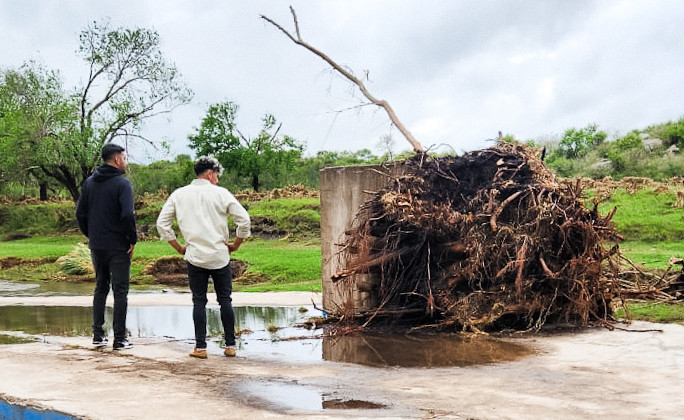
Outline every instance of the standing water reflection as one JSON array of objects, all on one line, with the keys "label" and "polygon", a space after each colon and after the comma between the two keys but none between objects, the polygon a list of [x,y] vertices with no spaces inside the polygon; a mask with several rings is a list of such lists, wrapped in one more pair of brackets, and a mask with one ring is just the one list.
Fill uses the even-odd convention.
[{"label": "standing water reflection", "polygon": [[[238,357],[258,357],[297,363],[306,363],[326,361],[351,363],[372,366],[422,367],[463,366],[516,360],[533,353],[530,349],[511,342],[486,338],[464,339],[456,335],[440,334],[424,336],[393,334],[357,334],[321,339],[322,330],[311,330],[298,326],[309,318],[319,314],[310,306],[303,309],[291,306],[275,307],[235,306]],[[91,336],[91,309],[87,307],[43,306],[0,306],[0,331],[22,331],[28,334],[39,334],[69,336]],[[163,341],[186,341],[193,344],[192,306],[128,306],[128,327],[131,338],[154,338]],[[220,354],[221,321],[218,307],[208,307],[207,311],[208,333],[211,338],[208,343],[210,353]],[[105,332],[111,336],[111,323],[106,323]],[[110,312],[105,319],[112,319]]]}]

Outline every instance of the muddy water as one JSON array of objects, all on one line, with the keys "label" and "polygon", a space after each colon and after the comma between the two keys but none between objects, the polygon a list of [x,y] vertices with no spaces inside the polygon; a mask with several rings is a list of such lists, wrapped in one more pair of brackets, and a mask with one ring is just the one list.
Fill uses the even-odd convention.
[{"label": "muddy water", "polygon": [[[306,363],[327,361],[360,364],[369,366],[426,367],[464,366],[502,362],[519,359],[533,353],[530,349],[507,341],[483,338],[466,339],[453,335],[412,336],[391,334],[355,334],[338,337],[321,337],[323,331],[319,329],[308,329],[301,326],[303,322],[320,313],[312,307],[273,307],[239,306],[234,308],[238,334],[237,346],[240,357],[256,357],[278,360],[286,360],[290,363]],[[0,306],[0,331],[19,331],[33,335],[91,336],[91,307],[72,306]],[[136,338],[153,338],[160,341],[193,343],[194,331],[191,306],[128,306],[127,327],[134,343]],[[208,346],[210,352],[220,353],[222,331],[219,309],[210,307],[207,311],[209,341]],[[108,307],[105,328],[107,334],[111,337],[112,308]]]},{"label": "muddy water", "polygon": [[426,367],[468,366],[516,360],[533,354],[532,349],[510,342],[482,337],[464,338],[453,335],[433,335],[425,336],[384,334],[380,335],[368,334],[356,334],[332,338],[323,341],[323,359],[372,366]]},{"label": "muddy water", "polygon": [[50,282],[42,282],[38,283],[14,281],[4,280],[0,279],[0,296],[43,296],[66,295],[88,295],[92,293],[94,287],[94,283],[72,283],[56,281]]}]

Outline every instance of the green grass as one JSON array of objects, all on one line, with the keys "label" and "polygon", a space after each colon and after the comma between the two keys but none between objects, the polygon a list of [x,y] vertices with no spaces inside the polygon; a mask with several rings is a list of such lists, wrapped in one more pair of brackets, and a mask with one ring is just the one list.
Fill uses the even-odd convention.
[{"label": "green grass", "polygon": [[626,240],[631,241],[647,242],[684,240],[684,208],[676,208],[672,206],[676,201],[676,197],[673,191],[655,194],[652,188],[640,190],[632,195],[623,189],[619,189],[613,192],[608,200],[599,206],[599,211],[604,215],[614,207],[618,209],[613,219],[620,234],[624,236]]},{"label": "green grass", "polygon": [[245,289],[246,291],[285,290],[321,290],[321,251],[319,241],[303,242],[298,242],[279,240],[275,241],[257,240],[249,240],[243,244],[239,250],[233,254],[233,257],[245,261],[250,265],[248,272],[266,275],[269,279],[271,284],[251,287]]},{"label": "green grass", "polygon": [[651,269],[662,270],[667,269],[670,257],[674,256],[680,258],[684,257],[684,241],[672,241],[644,242],[626,241],[620,244],[620,248],[624,256],[628,258],[634,263],[647,269]]},{"label": "green grass", "polygon": [[13,234],[42,234],[60,232],[77,229],[77,224],[75,218],[75,204],[72,202],[65,202],[38,204],[0,204],[0,234],[4,235]]},{"label": "green grass", "polygon": [[261,219],[265,218],[273,221],[278,228],[286,231],[296,236],[318,236],[320,228],[320,203],[318,198],[300,198],[298,199],[281,199],[265,200],[248,204],[247,207],[248,212],[253,219]]},{"label": "green grass", "polygon": [[26,337],[16,336],[4,334],[0,334],[0,344],[20,344],[29,343],[37,341],[37,339],[32,337]]},{"label": "green grass", "polygon": [[[624,256],[644,268],[662,270],[667,269],[670,257],[674,256],[680,258],[684,257],[684,208],[676,208],[672,206],[676,201],[675,193],[671,191],[658,193],[654,192],[653,188],[646,188],[632,194],[623,189],[615,190],[607,201],[600,204],[599,209],[600,214],[607,214],[614,206],[618,209],[613,218],[617,230],[626,240],[619,245]],[[592,198],[594,191],[588,190],[587,195]]]},{"label": "green grass", "polygon": [[285,292],[292,291],[315,292],[322,292],[322,287],[320,279],[307,281],[290,283],[281,283],[277,284],[269,283],[259,284],[246,286],[238,285],[234,285],[235,291],[246,292]]},{"label": "green grass", "polygon": [[[265,240],[250,237],[232,257],[249,263],[248,272],[265,276],[269,279],[269,283],[242,287],[243,291],[321,291],[321,253],[319,240],[307,241]],[[36,260],[45,258],[54,259],[71,253],[77,244],[82,242],[85,238],[79,235],[64,235],[60,236],[38,236],[14,241],[2,242],[0,249],[0,257],[14,257],[26,260]],[[136,245],[131,271],[132,282],[148,283],[141,271],[155,259],[163,256],[176,255],[175,251],[165,241],[143,241]],[[53,263],[34,266],[18,266],[11,269],[3,270],[3,277],[16,280],[25,279],[30,280],[49,279],[59,274],[60,265]]]},{"label": "green grass", "polygon": [[[655,303],[635,302],[633,303],[628,303],[627,306],[633,320],[640,320],[661,323],[675,323],[684,324],[684,304],[678,303],[665,303],[661,302]],[[626,314],[624,309],[618,309],[615,314],[619,318],[625,318]]]},{"label": "green grass", "polygon": [[81,235],[61,235],[59,236],[36,236],[29,238],[18,240],[0,242],[0,257],[16,257],[24,259],[55,259],[67,254],[72,251],[77,243],[83,242],[87,239]]}]

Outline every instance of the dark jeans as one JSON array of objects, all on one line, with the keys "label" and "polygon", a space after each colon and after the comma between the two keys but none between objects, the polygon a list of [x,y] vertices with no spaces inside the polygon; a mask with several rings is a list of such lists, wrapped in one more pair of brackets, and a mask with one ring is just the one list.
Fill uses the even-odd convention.
[{"label": "dark jeans", "polygon": [[115,343],[126,338],[127,295],[129,291],[131,258],[126,250],[91,250],[91,256],[95,271],[96,281],[93,299],[93,336],[105,336],[103,326],[105,319],[105,307],[108,294],[111,286],[114,298],[113,325]]},{"label": "dark jeans", "polygon": [[192,293],[193,307],[193,317],[195,332],[196,348],[206,348],[207,321],[206,306],[208,299],[207,299],[208,277],[212,278],[217,297],[218,302],[220,306],[220,313],[224,334],[226,346],[235,346],[235,337],[234,326],[235,322],[231,296],[232,290],[232,274],[229,264],[222,268],[213,270],[201,268],[188,263],[187,266],[189,285]]}]

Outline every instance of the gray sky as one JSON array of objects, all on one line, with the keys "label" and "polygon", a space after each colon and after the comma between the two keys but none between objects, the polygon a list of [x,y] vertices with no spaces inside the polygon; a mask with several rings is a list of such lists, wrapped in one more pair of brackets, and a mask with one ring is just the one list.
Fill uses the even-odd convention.
[{"label": "gray sky", "polygon": [[401,120],[424,147],[447,145],[457,153],[488,147],[499,130],[522,140],[548,138],[593,122],[613,136],[684,117],[684,1],[539,0],[535,1],[387,0],[195,1],[107,0],[0,0],[0,68],[16,67],[33,58],[50,68],[60,70],[68,88],[77,85],[87,76],[87,64],[76,55],[79,32],[93,21],[111,18],[111,27],[136,26],[157,30],[165,57],[176,64],[195,96],[193,103],[146,125],[145,134],[151,139],[172,142],[172,153],[190,153],[186,138],[198,127],[210,104],[231,100],[239,104],[238,125],[243,135],[257,135],[263,115],[270,112],[283,124],[281,132],[306,143],[308,156],[320,150],[356,150],[368,147],[378,154],[380,138],[392,134],[395,152],[410,149],[410,145],[391,124],[385,112],[377,107],[355,108],[363,98],[358,90],[336,74],[318,57],[291,42],[274,27],[259,18],[262,13],[293,31],[289,5],[297,11],[302,38],[360,76],[368,71],[367,87],[376,97],[388,100]]}]

